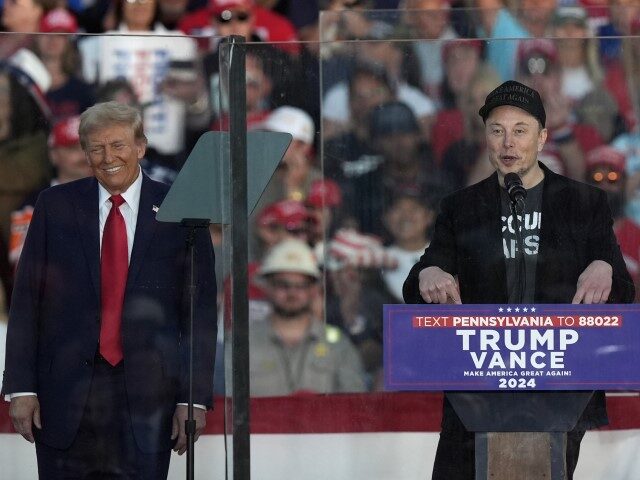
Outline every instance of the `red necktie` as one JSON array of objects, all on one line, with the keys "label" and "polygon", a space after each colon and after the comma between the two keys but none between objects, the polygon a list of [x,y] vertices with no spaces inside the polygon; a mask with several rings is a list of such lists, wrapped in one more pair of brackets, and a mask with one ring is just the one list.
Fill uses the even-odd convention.
[{"label": "red necktie", "polygon": [[120,195],[115,195],[110,198],[112,206],[107,218],[103,232],[101,258],[101,324],[99,346],[100,353],[112,366],[118,364],[123,358],[121,334],[121,326],[123,303],[128,270],[128,252],[126,228],[125,222],[119,208],[125,201]]}]

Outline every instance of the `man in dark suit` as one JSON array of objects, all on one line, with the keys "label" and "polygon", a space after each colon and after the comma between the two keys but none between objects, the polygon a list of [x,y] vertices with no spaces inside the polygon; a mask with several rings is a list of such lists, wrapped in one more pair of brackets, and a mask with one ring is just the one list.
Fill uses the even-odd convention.
[{"label": "man in dark suit", "polygon": [[[496,172],[485,180],[452,194],[443,200],[431,244],[409,274],[402,290],[407,303],[576,303],[633,302],[634,288],[613,233],[611,216],[604,191],[555,174],[536,160],[547,138],[546,117],[540,97],[536,91],[517,82],[507,81],[490,93],[479,113],[485,122],[488,157]],[[441,436],[434,466],[433,479],[461,480],[474,479],[474,437],[465,428],[445,396]],[[575,429],[568,434],[567,451],[567,470],[570,479],[576,466],[580,443],[585,430],[607,423],[604,394],[596,391]],[[504,178],[509,172],[518,174],[526,191],[526,202],[518,207],[521,229],[516,229],[510,198],[504,186]]]},{"label": "man in dark suit", "polygon": [[[40,194],[18,267],[9,322],[3,392],[11,401],[10,412],[15,429],[32,443],[35,439],[40,478],[116,478],[155,479],[166,478],[172,446],[180,454],[186,450],[185,420],[187,415],[188,384],[187,377],[188,341],[187,290],[185,286],[185,229],[173,224],[156,222],[155,215],[169,187],[146,178],[138,166],[145,153],[146,142],[138,110],[113,102],[94,105],[81,115],[80,141],[95,177],[53,187]],[[198,436],[205,426],[205,409],[211,407],[216,334],[216,293],[213,250],[207,231],[196,236],[197,255],[194,324],[194,414]]]}]

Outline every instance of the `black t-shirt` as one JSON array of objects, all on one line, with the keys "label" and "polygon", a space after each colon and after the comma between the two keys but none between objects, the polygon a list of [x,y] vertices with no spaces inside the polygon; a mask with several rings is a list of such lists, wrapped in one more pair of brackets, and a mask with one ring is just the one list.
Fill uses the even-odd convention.
[{"label": "black t-shirt", "polygon": [[507,288],[509,303],[520,303],[519,294],[520,281],[524,281],[522,303],[530,303],[534,302],[536,265],[540,239],[542,194],[544,181],[527,190],[523,212],[518,214],[518,221],[520,228],[524,253],[524,275],[520,274],[520,259],[515,224],[508,195],[505,189],[501,189],[501,226],[503,245],[503,250],[506,266]]},{"label": "black t-shirt", "polygon": [[75,77],[70,77],[68,81],[57,89],[49,90],[46,94],[46,99],[51,111],[54,122],[56,122],[72,116],[76,116],[80,114],[95,103],[95,93],[93,87],[85,82]]}]

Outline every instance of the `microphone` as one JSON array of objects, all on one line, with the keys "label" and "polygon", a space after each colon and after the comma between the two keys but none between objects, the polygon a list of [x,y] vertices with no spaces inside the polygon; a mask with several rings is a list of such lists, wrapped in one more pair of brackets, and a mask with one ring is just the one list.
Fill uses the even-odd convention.
[{"label": "microphone", "polygon": [[507,173],[504,178],[504,183],[508,194],[510,199],[513,204],[524,204],[524,200],[527,194],[526,190],[523,186],[521,179],[517,173]]}]

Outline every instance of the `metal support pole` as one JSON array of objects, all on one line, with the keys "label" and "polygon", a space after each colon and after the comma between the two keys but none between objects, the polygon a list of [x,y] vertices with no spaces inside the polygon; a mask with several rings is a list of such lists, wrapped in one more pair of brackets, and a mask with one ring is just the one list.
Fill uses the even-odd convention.
[{"label": "metal support pole", "polygon": [[245,60],[246,46],[242,36],[230,36],[229,41],[229,108],[230,122],[229,126],[230,148],[232,243],[232,263],[233,267],[232,282],[232,365],[233,379],[232,406],[233,428],[233,480],[250,480],[250,429],[249,406],[249,356],[248,325],[248,241],[247,176],[247,149]]}]

